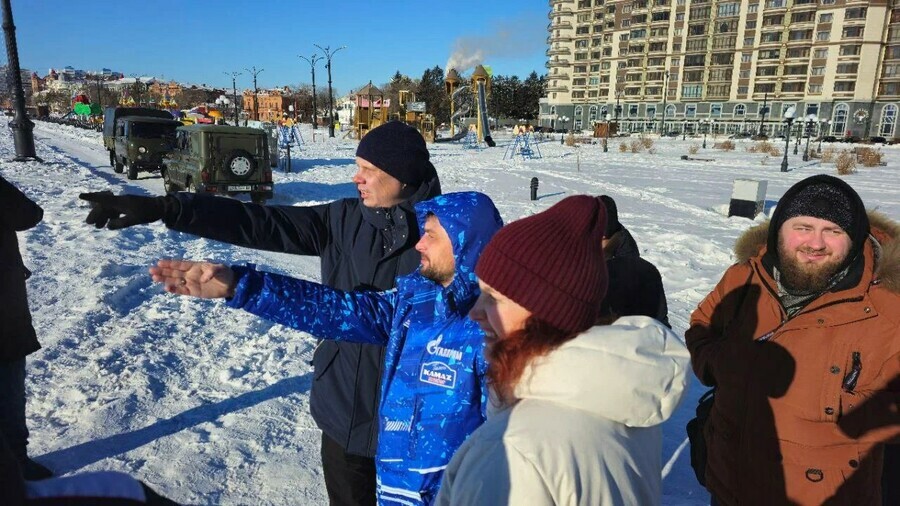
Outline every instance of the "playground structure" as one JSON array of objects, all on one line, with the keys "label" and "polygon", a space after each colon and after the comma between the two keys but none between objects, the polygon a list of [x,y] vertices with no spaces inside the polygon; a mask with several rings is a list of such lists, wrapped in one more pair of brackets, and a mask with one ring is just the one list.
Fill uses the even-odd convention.
[{"label": "playground structure", "polygon": [[102,124],[103,119],[102,116],[103,113],[99,103],[91,103],[88,96],[83,94],[77,94],[72,99],[72,109],[62,117],[65,119],[73,115],[82,118],[82,120],[94,125]]},{"label": "playground structure", "polygon": [[383,91],[375,87],[370,80],[367,85],[358,91],[355,98],[356,104],[356,109],[354,129],[357,139],[362,139],[368,131],[388,121],[389,115],[390,99],[385,99]]},{"label": "playground structure", "polygon": [[398,113],[403,114],[403,118],[399,118],[407,124],[416,128],[427,142],[435,142],[435,124],[433,115],[426,113],[426,102],[415,102],[415,96],[411,91],[405,90],[399,90],[399,105],[405,109],[405,113]]},{"label": "playground structure", "polygon": [[484,143],[491,148],[496,145],[491,136],[487,106],[487,101],[491,88],[491,81],[490,74],[484,66],[478,64],[473,73],[470,86],[460,86],[462,81],[456,69],[449,69],[445,78],[445,89],[450,96],[451,114],[450,122],[451,134],[449,138],[439,139],[435,142],[446,142],[463,140],[468,148],[473,144],[472,135],[465,126],[456,123],[473,109],[468,104],[474,99],[476,113],[475,132],[474,137],[476,143]]},{"label": "playground structure", "polygon": [[530,125],[520,125],[515,128],[516,136],[513,143],[509,145],[504,155],[504,159],[511,159],[520,156],[524,159],[538,159],[542,158],[539,146],[534,136],[534,127]]},{"label": "playground structure", "polygon": [[[298,152],[302,149],[303,140],[298,125],[291,122],[284,122],[277,126],[276,135],[276,141],[278,157],[278,165],[283,171],[287,173],[291,172],[291,149],[293,145]],[[272,140],[270,134],[270,141]]]}]

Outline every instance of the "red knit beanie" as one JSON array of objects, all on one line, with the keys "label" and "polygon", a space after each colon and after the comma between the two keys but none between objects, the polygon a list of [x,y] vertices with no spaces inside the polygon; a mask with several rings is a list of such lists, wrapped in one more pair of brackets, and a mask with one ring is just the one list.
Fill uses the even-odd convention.
[{"label": "red knit beanie", "polygon": [[482,281],[531,312],[536,317],[562,330],[579,333],[595,324],[607,286],[607,272],[601,246],[606,224],[606,211],[600,199],[584,195],[566,198],[545,211],[506,225],[492,238],[479,258],[475,273]]}]

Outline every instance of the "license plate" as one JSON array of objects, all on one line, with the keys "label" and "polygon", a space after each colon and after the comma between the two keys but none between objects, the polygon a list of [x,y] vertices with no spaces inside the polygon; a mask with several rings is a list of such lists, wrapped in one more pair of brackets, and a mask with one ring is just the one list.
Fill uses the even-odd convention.
[{"label": "license plate", "polygon": [[248,185],[232,185],[228,187],[229,191],[250,191],[252,190],[252,186]]}]

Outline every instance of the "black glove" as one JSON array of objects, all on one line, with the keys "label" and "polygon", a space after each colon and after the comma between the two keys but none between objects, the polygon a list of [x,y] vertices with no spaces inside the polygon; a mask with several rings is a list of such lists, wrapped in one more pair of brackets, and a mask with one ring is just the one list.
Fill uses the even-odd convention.
[{"label": "black glove", "polygon": [[79,195],[80,199],[90,202],[92,209],[86,219],[86,223],[93,224],[97,229],[106,227],[111,230],[116,230],[140,224],[147,224],[165,218],[169,212],[176,214],[180,203],[173,197],[148,197],[132,195],[115,196],[110,190],[92,193],[83,193]]}]

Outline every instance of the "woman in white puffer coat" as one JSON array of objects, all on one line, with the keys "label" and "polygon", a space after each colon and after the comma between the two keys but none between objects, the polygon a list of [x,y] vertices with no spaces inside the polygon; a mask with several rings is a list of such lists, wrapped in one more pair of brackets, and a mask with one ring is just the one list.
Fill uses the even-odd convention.
[{"label": "woman in white puffer coat", "polygon": [[648,317],[625,317],[607,325],[593,326],[606,286],[605,263],[599,246],[605,226],[605,211],[598,198],[575,195],[543,212],[507,225],[497,233],[482,254],[476,270],[483,293],[469,315],[486,332],[488,373],[493,399],[486,422],[457,450],[446,471],[436,504],[444,505],[658,505],[661,497],[661,424],[672,415],[686,390],[689,356],[683,341],[664,325]]}]

